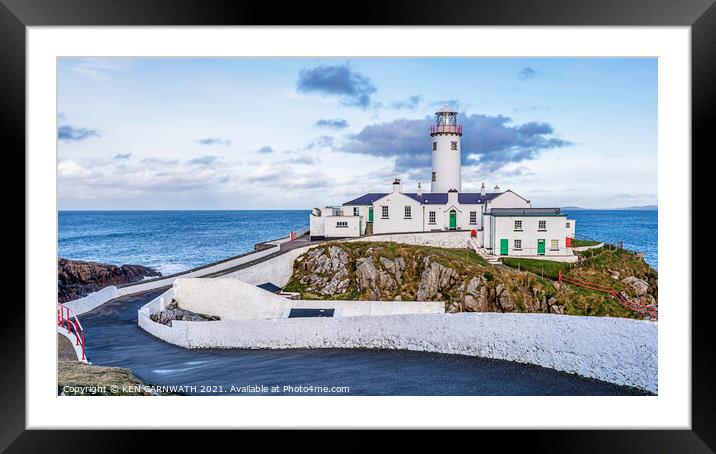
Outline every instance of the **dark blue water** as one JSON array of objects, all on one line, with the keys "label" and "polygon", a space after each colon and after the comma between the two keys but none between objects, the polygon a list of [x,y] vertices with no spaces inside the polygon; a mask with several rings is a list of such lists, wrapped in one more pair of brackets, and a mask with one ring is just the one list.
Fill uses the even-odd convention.
[{"label": "dark blue water", "polygon": [[[181,271],[252,250],[255,243],[286,236],[290,231],[308,227],[309,210],[300,211],[59,211],[59,255],[66,258],[96,261],[115,264],[137,264],[154,267],[165,274]],[[569,218],[577,220],[576,229],[578,237],[616,243],[623,241],[626,248],[645,252],[646,261],[656,269],[658,264],[658,211],[598,210],[565,210]]]},{"label": "dark blue water", "polygon": [[658,269],[658,210],[564,210],[568,218],[576,220],[576,238],[592,239],[615,244],[622,242],[626,249],[645,253],[645,261],[651,265],[654,269]]},{"label": "dark blue water", "polygon": [[253,250],[254,243],[287,236],[290,231],[308,227],[310,211],[254,211],[60,211],[58,215],[58,244],[59,256],[64,258],[96,261],[118,265],[125,264],[137,264],[154,267],[164,274],[171,274]]}]

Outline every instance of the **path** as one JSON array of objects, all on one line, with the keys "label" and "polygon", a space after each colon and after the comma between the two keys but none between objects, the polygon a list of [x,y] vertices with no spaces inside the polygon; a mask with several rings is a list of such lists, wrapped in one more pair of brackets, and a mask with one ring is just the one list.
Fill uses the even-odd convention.
[{"label": "path", "polygon": [[233,386],[260,385],[349,386],[349,395],[633,395],[634,390],[543,368],[516,363],[461,356],[408,351],[323,349],[309,350],[188,350],[168,344],[148,334],[137,326],[137,309],[164,290],[160,290],[117,298],[81,316],[81,322],[90,335],[87,339],[87,354],[92,364],[130,368],[138,378],[155,385],[219,385],[227,389]]}]

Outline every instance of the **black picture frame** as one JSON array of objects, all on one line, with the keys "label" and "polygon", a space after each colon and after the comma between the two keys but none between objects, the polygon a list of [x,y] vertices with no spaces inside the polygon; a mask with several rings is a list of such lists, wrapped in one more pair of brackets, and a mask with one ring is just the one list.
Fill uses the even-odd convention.
[{"label": "black picture frame", "polygon": [[[684,159],[692,159],[692,184],[693,208],[706,207],[709,181],[707,159],[713,147],[711,133],[716,102],[716,7],[713,0],[447,0],[439,2],[420,0],[364,1],[354,5],[320,1],[309,2],[255,2],[214,0],[0,0],[0,124],[8,131],[3,135],[6,155],[25,156],[25,78],[26,26],[253,25],[408,25],[651,26],[691,26],[692,98],[692,152],[661,150],[681,153]],[[715,344],[711,326],[716,318],[713,299],[704,291],[701,299],[696,297],[716,267],[698,263],[698,254],[693,253],[692,282],[683,283],[685,306],[692,297],[692,430],[546,431],[521,431],[513,435],[484,430],[479,436],[479,444],[486,447],[495,441],[499,443],[523,441],[534,452],[713,452],[716,447],[716,377],[713,364]],[[0,393],[0,449],[16,452],[108,452],[132,449],[135,437],[157,438],[148,432],[107,431],[31,431],[25,429],[25,308],[6,301],[3,310],[2,348],[4,363]],[[708,225],[692,222],[692,238],[704,238]],[[160,440],[165,448],[184,443],[182,436],[169,436]],[[361,435],[352,434],[343,439],[350,444],[361,445]],[[284,438],[296,444],[297,434],[288,437],[275,437],[277,442]]]}]

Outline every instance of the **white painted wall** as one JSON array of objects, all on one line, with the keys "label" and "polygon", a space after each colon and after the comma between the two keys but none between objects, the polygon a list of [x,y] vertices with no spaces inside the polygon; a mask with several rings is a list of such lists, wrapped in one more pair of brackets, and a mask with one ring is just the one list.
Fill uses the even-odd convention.
[{"label": "white painted wall", "polygon": [[494,208],[531,208],[531,203],[512,191],[510,190],[506,190],[499,195],[490,200],[487,205],[487,210]]},{"label": "white painted wall", "polygon": [[345,240],[352,242],[358,241],[375,242],[394,242],[411,245],[419,245],[458,249],[468,247],[468,239],[470,235],[470,231],[446,231],[444,232],[431,232],[403,233],[365,236],[357,239]]},{"label": "white painted wall", "polygon": [[[455,134],[439,134],[431,137],[432,157],[432,170],[436,176],[436,181],[431,182],[431,192],[446,192],[451,189],[461,190],[461,139],[459,135]],[[457,142],[457,150],[451,150],[451,142]],[[436,147],[433,147],[432,143],[437,143]]]},{"label": "white painted wall", "polygon": [[247,320],[200,322],[174,321],[170,327],[152,322],[144,308],[139,310],[139,325],[148,332],[170,343],[188,348],[264,348],[275,349],[298,348],[377,348],[422,351],[483,357],[537,365],[623,385],[635,386],[653,392],[658,391],[657,354],[657,324],[653,322],[607,317],[586,317],[543,314],[475,313],[445,314],[416,314],[327,318],[304,318],[273,320]]},{"label": "white painted wall", "polygon": [[227,274],[222,277],[239,279],[243,281],[254,285],[258,285],[269,282],[281,287],[287,284],[293,272],[293,265],[296,258],[317,245],[313,245],[292,250],[249,267],[244,268]]},{"label": "white painted wall", "polygon": [[[423,214],[420,203],[413,198],[397,192],[393,192],[374,202],[374,216],[373,233],[380,233],[407,232],[423,231]],[[388,206],[388,218],[383,218],[382,213],[382,206]],[[411,207],[411,217],[408,219],[404,216],[406,206]]]},{"label": "white painted wall", "polygon": [[[350,215],[336,216],[332,216],[322,217],[325,221],[325,239],[336,238],[346,238],[359,237],[361,234],[361,216],[354,216]],[[344,223],[345,227],[341,227],[341,223]],[[350,210],[346,209],[345,211],[352,211],[352,209]]]},{"label": "white painted wall", "polygon": [[334,301],[290,300],[236,279],[215,278],[193,279],[178,279],[174,284],[172,294],[161,294],[162,303],[151,302],[147,306],[157,311],[173,297],[180,308],[203,314],[219,316],[222,320],[271,319],[280,319],[287,318],[292,308],[311,308],[334,309],[334,317],[346,317],[370,315],[404,314],[409,313],[444,313],[444,303],[439,301],[433,302],[403,301]]},{"label": "white painted wall", "polygon": [[[517,216],[513,217],[503,216],[492,216],[491,220],[492,226],[492,242],[491,246],[495,255],[500,254],[500,240],[506,238],[509,242],[508,256],[537,256],[538,239],[545,239],[545,256],[565,256],[572,255],[571,251],[566,249],[566,237],[570,235],[570,231],[566,227],[566,218],[562,216],[547,216],[543,217],[531,216]],[[538,227],[540,219],[546,221],[546,231],[539,231]],[[522,222],[522,231],[514,231],[514,223],[517,220]],[[515,239],[522,240],[522,250],[515,249]],[[557,249],[551,249],[551,240],[557,240],[558,245]]]}]

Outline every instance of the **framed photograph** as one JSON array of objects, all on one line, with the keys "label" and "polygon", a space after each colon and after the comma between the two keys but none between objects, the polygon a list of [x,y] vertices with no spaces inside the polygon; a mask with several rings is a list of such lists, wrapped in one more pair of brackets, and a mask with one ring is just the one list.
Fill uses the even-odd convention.
[{"label": "framed photograph", "polygon": [[714,452],[713,309],[708,296],[697,297],[691,282],[705,284],[712,266],[700,262],[695,245],[708,237],[692,212],[707,207],[691,199],[704,191],[694,190],[693,159],[704,154],[715,96],[716,10],[712,1],[544,2],[477,2],[361,4],[349,17],[331,7],[208,2],[0,1],[3,117],[13,155],[26,157],[26,305],[6,305],[6,361],[2,448],[18,452],[78,450],[69,430],[83,430],[81,448],[116,446],[122,429],[541,429],[525,436],[546,450],[600,452]]}]

